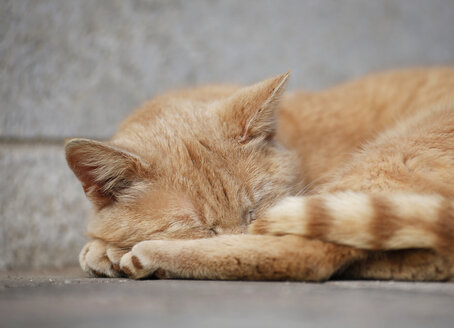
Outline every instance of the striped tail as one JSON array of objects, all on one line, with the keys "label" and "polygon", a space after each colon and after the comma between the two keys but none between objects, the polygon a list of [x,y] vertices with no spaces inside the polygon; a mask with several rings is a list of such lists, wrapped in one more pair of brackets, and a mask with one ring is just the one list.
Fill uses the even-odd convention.
[{"label": "striped tail", "polygon": [[430,195],[406,193],[396,193],[375,195],[359,192],[346,191],[331,194],[295,197],[287,197],[275,206],[268,210],[264,217],[254,222],[249,229],[251,233],[280,235],[285,234],[294,234],[363,249],[380,250],[387,250],[413,248],[430,248],[449,255],[454,255],[454,201],[438,195]]}]

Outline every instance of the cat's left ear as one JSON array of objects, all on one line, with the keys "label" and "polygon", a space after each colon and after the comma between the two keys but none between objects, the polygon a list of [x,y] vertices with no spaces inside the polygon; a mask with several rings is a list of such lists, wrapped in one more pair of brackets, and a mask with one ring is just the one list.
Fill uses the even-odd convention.
[{"label": "cat's left ear", "polygon": [[236,92],[223,103],[223,110],[221,115],[224,125],[227,129],[228,137],[236,138],[239,142],[244,144],[255,139],[268,140],[274,137],[277,127],[279,99],[284,91],[290,73],[288,72],[279,76],[265,80],[254,85],[242,88]]},{"label": "cat's left ear", "polygon": [[149,167],[140,157],[125,150],[104,142],[86,139],[70,139],[65,146],[66,158],[69,166],[81,183],[87,196],[98,209],[110,204],[117,200],[133,183],[139,180],[147,178],[149,174]]}]

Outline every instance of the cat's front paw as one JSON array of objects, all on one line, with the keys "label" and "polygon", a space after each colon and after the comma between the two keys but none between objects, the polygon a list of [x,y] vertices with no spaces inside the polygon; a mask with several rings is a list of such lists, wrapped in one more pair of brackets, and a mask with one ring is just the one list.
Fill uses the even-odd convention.
[{"label": "cat's front paw", "polygon": [[130,252],[126,253],[120,260],[120,269],[130,278],[135,279],[139,279],[148,277],[152,277],[161,279],[170,278],[166,271],[163,270],[162,265],[168,258],[165,253],[169,249],[166,246],[166,241],[158,240],[152,240],[150,241],[144,241],[135,245]]},{"label": "cat's front paw", "polygon": [[282,235],[289,234],[300,234],[301,229],[298,225],[302,225],[304,218],[304,214],[303,212],[304,206],[302,197],[285,197],[274,206],[268,209],[262,217],[252,223],[249,227],[249,233],[254,234]]},{"label": "cat's front paw", "polygon": [[79,262],[83,271],[94,277],[120,277],[122,273],[119,265],[122,255],[127,251],[116,247],[113,247],[100,240],[92,240],[83,247],[79,255]]}]

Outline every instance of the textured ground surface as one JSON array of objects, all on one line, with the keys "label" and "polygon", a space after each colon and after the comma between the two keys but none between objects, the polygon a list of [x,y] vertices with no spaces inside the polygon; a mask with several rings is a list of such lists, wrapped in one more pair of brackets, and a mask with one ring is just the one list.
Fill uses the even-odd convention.
[{"label": "textured ground surface", "polygon": [[413,66],[454,64],[454,0],[393,0],[373,1],[351,0],[298,1],[235,0],[223,1],[201,0],[98,0],[0,0],[0,269],[62,267],[77,261],[77,254],[84,242],[84,226],[89,207],[81,188],[65,164],[62,145],[65,138],[75,136],[106,138],[112,134],[118,122],[143,101],[168,88],[216,81],[247,83],[292,70],[291,87],[320,88],[375,70]]},{"label": "textured ground surface", "polygon": [[277,282],[164,281],[131,281],[124,279],[101,279],[85,278],[78,269],[55,272],[37,272],[9,275],[5,273],[0,274],[0,309],[1,327],[106,327],[117,328],[132,327],[227,327],[342,327],[452,327],[454,320],[454,284],[432,283],[362,282],[332,282],[320,284]]}]

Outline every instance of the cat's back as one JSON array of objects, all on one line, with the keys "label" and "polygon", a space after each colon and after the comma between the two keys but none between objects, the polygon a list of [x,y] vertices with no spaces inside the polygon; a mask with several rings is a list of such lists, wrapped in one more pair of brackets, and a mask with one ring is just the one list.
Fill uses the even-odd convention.
[{"label": "cat's back", "polygon": [[392,128],[397,122],[405,120],[423,111],[429,111],[436,107],[454,105],[454,68],[430,68],[428,69],[408,69],[374,74],[318,92],[297,91],[288,94],[282,101],[279,138],[286,147],[296,150],[300,156],[300,165],[309,182],[319,178],[346,161],[356,151],[366,142],[369,141],[383,131]]}]

